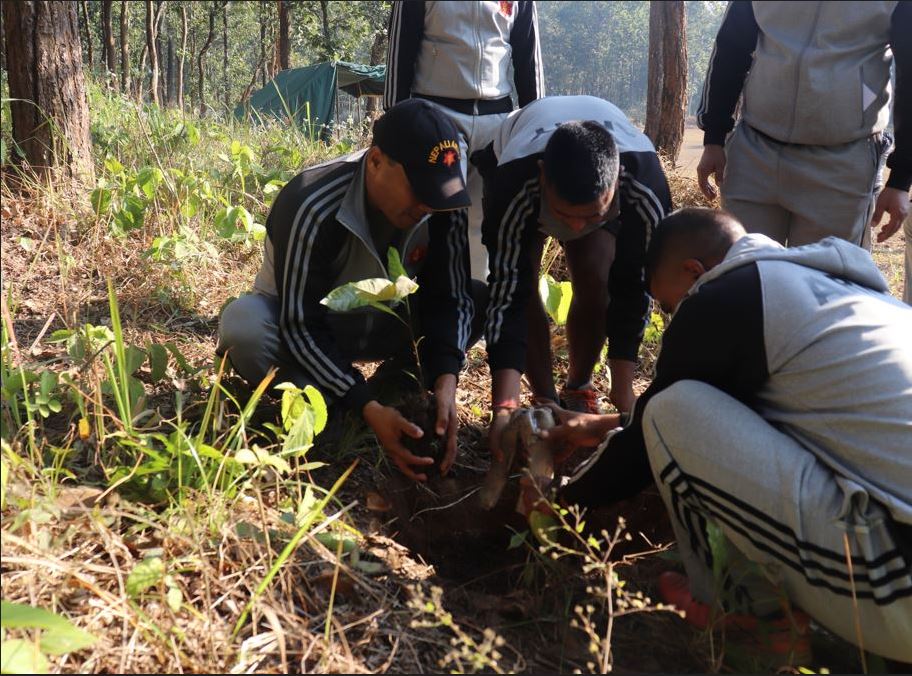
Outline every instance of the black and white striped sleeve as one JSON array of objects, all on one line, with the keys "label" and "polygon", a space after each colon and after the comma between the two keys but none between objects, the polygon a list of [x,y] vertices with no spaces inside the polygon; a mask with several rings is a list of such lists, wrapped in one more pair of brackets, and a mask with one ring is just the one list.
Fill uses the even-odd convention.
[{"label": "black and white striped sleeve", "polygon": [[286,242],[282,261],[276,268],[280,305],[279,330],[280,336],[299,366],[329,402],[340,402],[343,406],[359,411],[370,398],[364,378],[338,350],[326,318],[327,308],[319,302],[331,291],[335,276],[330,267],[344,241],[344,231],[335,221],[335,212],[351,181],[351,174],[347,172],[323,182],[318,186],[303,188],[303,199],[292,192],[278,197],[267,225],[280,241]]},{"label": "black and white striped sleeve", "polygon": [[[750,69],[759,34],[759,28],[756,22],[751,2],[744,0],[735,0],[730,2],[717,35],[710,59],[697,114],[697,124],[704,132],[704,144],[724,145],[726,136],[734,128],[734,113],[747,74]],[[778,94],[771,92],[771,97]]]},{"label": "black and white striped sleeve", "polygon": [[622,170],[619,182],[621,204],[620,229],[617,236],[616,255],[609,274],[609,303],[606,314],[609,359],[637,361],[639,347],[648,317],[650,302],[644,276],[645,253],[654,230],[671,208],[670,188],[658,157],[654,152],[628,152],[621,155]]},{"label": "black and white striped sleeve", "polygon": [[397,0],[392,3],[392,7],[388,33],[388,47],[384,97],[384,109],[388,109],[400,101],[410,98],[418,53],[423,36],[425,9],[423,0]]},{"label": "black and white striped sleeve", "polygon": [[429,221],[429,240],[427,257],[418,275],[420,324],[424,335],[419,345],[421,361],[424,366],[427,387],[432,387],[438,376],[445,374],[458,374],[462,367],[471,329],[474,310],[471,289],[468,244],[467,209],[433,214]]},{"label": "black and white striped sleeve", "polygon": [[763,327],[764,310],[761,283],[756,265],[745,265],[703,286],[698,293],[683,302],[665,332],[653,382],[637,400],[630,424],[612,437],[605,450],[587,471],[574,478],[562,491],[562,498],[568,502],[589,506],[605,505],[634,496],[653,481],[643,435],[643,412],[651,398],[678,381],[688,379],[706,383],[749,405],[755,404],[755,397],[769,377]]},{"label": "black and white striped sleeve", "polygon": [[536,235],[540,197],[538,182],[537,155],[510,163],[490,172],[485,180],[482,236],[489,255],[489,297],[485,327],[487,348],[491,371],[510,369],[524,372],[527,341],[525,316],[527,304],[537,282],[537,267],[532,264],[530,251]]},{"label": "black and white striped sleeve", "polygon": [[545,96],[545,90],[536,2],[529,0],[518,2],[518,12],[510,34],[510,39],[514,72],[514,80],[518,101],[520,107]]}]

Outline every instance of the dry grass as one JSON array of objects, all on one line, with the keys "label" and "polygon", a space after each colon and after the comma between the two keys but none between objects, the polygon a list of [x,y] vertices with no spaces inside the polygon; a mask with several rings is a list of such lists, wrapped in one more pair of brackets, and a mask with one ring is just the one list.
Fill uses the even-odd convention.
[{"label": "dry grass", "polygon": [[[349,419],[340,419],[327,431],[314,456],[331,465],[283,484],[271,476],[257,481],[239,499],[194,495],[171,507],[131,503],[99,482],[98,459],[106,450],[78,442],[73,419],[56,416],[43,423],[36,450],[30,451],[22,434],[4,456],[12,467],[2,527],[2,599],[51,609],[100,638],[92,648],[51,660],[54,672],[423,672],[471,662],[481,652],[501,670],[566,671],[583,668],[590,655],[584,635],[569,627],[572,605],[585,598],[588,579],[577,566],[545,562],[532,547],[505,551],[510,532],[493,518],[468,509],[471,491],[488,465],[483,439],[489,402],[490,380],[483,349],[472,349],[457,397],[460,420],[460,456],[451,478],[421,489],[405,485],[373,441]],[[16,341],[24,362],[58,370],[66,363],[63,347],[46,341],[52,330],[109,321],[104,279],[115,280],[129,342],[174,340],[192,363],[211,361],[218,311],[227,299],[246,290],[259,264],[260,248],[220,247],[218,257],[180,271],[141,255],[168,225],[165,214],[154,213],[147,226],[124,241],[110,237],[94,225],[84,187],[58,184],[54,190],[12,187],[2,183],[3,294],[10,299]],[[688,630],[672,615],[652,614],[625,619],[614,629],[613,652],[615,667],[637,671],[703,671],[713,666],[708,638]],[[232,637],[239,616],[295,531],[287,519],[304,484],[329,485],[356,456],[362,461],[327,512],[321,528],[355,538],[363,560],[376,564],[368,574],[309,534],[255,604],[248,622]],[[635,541],[621,554],[661,549],[672,541],[657,495],[648,494],[590,518],[612,529],[618,515],[626,516]],[[135,564],[151,555],[161,557],[184,601],[176,612],[167,605],[164,582],[133,599],[124,590]],[[657,573],[675,565],[657,555],[619,566],[620,578],[649,595]],[[183,387],[187,410],[201,406],[206,394],[178,377],[152,393],[164,423],[174,415],[174,392]],[[875,249],[875,258],[896,290],[901,280],[901,239]],[[691,177],[670,174],[676,205],[708,205]],[[646,345],[635,389],[647,387],[658,346]],[[44,468],[62,447],[74,475],[53,477]],[[554,338],[557,377],[567,368],[562,330]],[[368,510],[368,494],[377,494],[390,505]],[[609,391],[604,368],[593,378],[596,389]]]},{"label": "dry grass", "polygon": [[[117,499],[91,505],[100,492],[70,487],[52,496],[30,495],[32,510],[44,510],[45,522],[14,530],[6,523],[2,533],[3,599],[56,610],[99,638],[95,647],[63,658],[55,667],[64,672],[150,673],[155,672],[306,672],[359,673],[385,671],[395,662],[399,669],[418,672],[427,668],[436,646],[446,646],[447,635],[436,631],[414,632],[410,627],[409,596],[424,587],[431,570],[411,560],[403,548],[380,536],[364,539],[364,553],[382,564],[383,576],[370,577],[338,562],[335,555],[311,536],[254,607],[251,618],[236,638],[232,637],[233,626],[260,581],[293,531],[277,511],[251,498],[232,504],[207,504],[199,499],[187,500],[188,510],[162,514]],[[183,607],[175,613],[166,602],[162,584],[133,600],[125,592],[125,580],[137,562],[151,555],[162,557],[183,595]],[[326,607],[337,570],[335,606],[328,642],[325,635]]]}]

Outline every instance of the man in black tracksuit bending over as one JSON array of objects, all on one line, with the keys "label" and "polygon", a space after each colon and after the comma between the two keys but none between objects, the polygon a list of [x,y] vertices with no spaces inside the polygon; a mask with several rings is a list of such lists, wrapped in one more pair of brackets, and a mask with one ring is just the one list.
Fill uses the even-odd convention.
[{"label": "man in black tracksuit bending over", "polygon": [[644,254],[651,232],[671,206],[668,184],[651,142],[611,103],[588,95],[542,98],[509,115],[489,147],[472,156],[485,177],[483,234],[490,258],[489,301],[486,323],[486,339],[492,373],[494,417],[488,439],[493,453],[499,454],[499,434],[512,409],[519,405],[520,375],[525,370],[537,400],[558,401],[552,374],[548,318],[536,291],[542,252],[547,235],[556,238],[564,247],[573,286],[573,298],[567,322],[570,364],[561,399],[567,408],[598,413],[595,394],[589,381],[607,334],[612,387],[610,399],[620,412],[630,412],[634,399],[632,386],[635,364],[650,303],[643,280]]},{"label": "man in black tracksuit bending over", "polygon": [[368,278],[387,278],[387,250],[396,247],[409,277],[418,276],[417,317],[420,356],[426,384],[434,390],[438,404],[436,433],[446,436],[447,452],[440,469],[445,473],[455,460],[457,419],[455,405],[457,379],[470,338],[473,304],[464,236],[445,219],[429,225],[427,217],[431,212],[464,209],[469,201],[460,167],[460,151],[456,127],[437,105],[416,99],[397,104],[375,122],[372,147],[304,170],[281,190],[268,216],[264,261],[254,283],[254,292],[236,300],[222,312],[218,351],[226,353],[235,369],[252,385],[260,382],[272,366],[279,369],[274,382],[290,381],[298,386],[314,385],[329,402],[361,414],[400,471],[415,480],[427,478],[420,470],[435,460],[412,455],[402,444],[403,434],[417,439],[423,432],[392,407],[381,405],[352,361],[356,359],[373,361],[411,353],[410,337],[399,320],[371,307],[342,313],[330,311],[321,302],[335,287]]}]

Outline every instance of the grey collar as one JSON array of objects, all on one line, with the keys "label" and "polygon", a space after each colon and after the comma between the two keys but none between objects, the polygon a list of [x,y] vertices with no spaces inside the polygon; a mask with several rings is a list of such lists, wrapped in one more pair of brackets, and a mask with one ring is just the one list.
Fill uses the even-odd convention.
[{"label": "grey collar", "polygon": [[365,165],[367,150],[364,150],[358,162],[358,167],[353,176],[349,186],[337,212],[336,218],[341,223],[363,242],[376,256],[380,257],[374,246],[366,206]]}]

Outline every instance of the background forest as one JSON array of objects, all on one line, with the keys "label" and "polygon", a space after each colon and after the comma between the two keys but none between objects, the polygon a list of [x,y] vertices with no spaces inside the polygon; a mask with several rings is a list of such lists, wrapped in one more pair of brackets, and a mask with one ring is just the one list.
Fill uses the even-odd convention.
[{"label": "background forest", "polygon": [[[358,419],[329,415],[318,391],[289,388],[278,401],[244,391],[214,352],[219,312],[230,299],[248,291],[261,260],[266,216],[278,190],[303,168],[363,146],[368,126],[349,96],[332,137],[325,143],[291,121],[236,119],[230,111],[281,70],[328,60],[383,64],[390,2],[323,0],[77,0],[42,4],[44,33],[19,31],[26,4],[3,2],[0,126],[0,229],[2,233],[2,319],[0,323],[2,608],[2,673],[317,672],[703,672],[772,670],[709,632],[697,632],[655,601],[657,574],[680,567],[664,506],[655,490],[602,512],[559,511],[559,526],[543,541],[514,510],[515,491],[491,512],[482,512],[475,496],[490,461],[484,440],[489,418],[490,377],[483,348],[470,349],[457,397],[460,456],[451,474],[420,487],[402,478]],[[590,94],[610,99],[648,129],[658,80],[652,75],[659,43],[687,62],[673,128],[680,128],[683,107],[692,116],[725,2],[538,2],[547,93]],[[555,369],[566,369],[565,319],[571,290],[558,246],[551,246],[539,287],[554,323]],[[815,635],[816,668],[859,669],[857,651],[823,634]],[[686,163],[664,158],[676,207],[706,204]],[[646,331],[635,388],[640,393],[648,384],[667,318],[656,310]],[[902,277],[901,240],[876,247],[874,257],[895,291]],[[17,76],[34,99],[60,105],[46,112],[8,93]],[[25,139],[16,133],[13,109],[33,121]],[[656,6],[678,14],[657,30]],[[601,364],[593,381],[598,392],[610,389]],[[683,149],[699,153],[698,130]]]},{"label": "background forest", "polygon": [[[365,0],[339,1],[285,0],[203,1],[157,0],[78,0],[83,62],[95,81],[130,96],[152,101],[151,80],[157,79],[155,100],[165,105],[222,113],[233,108],[280,69],[335,59],[375,65],[385,61],[390,2]],[[574,94],[582,92],[607,98],[639,120],[645,116],[650,3],[634,1],[604,2],[544,1],[538,3],[547,93]],[[690,113],[694,112],[713,41],[726,3],[690,1],[685,3],[688,64],[687,89]]]}]

